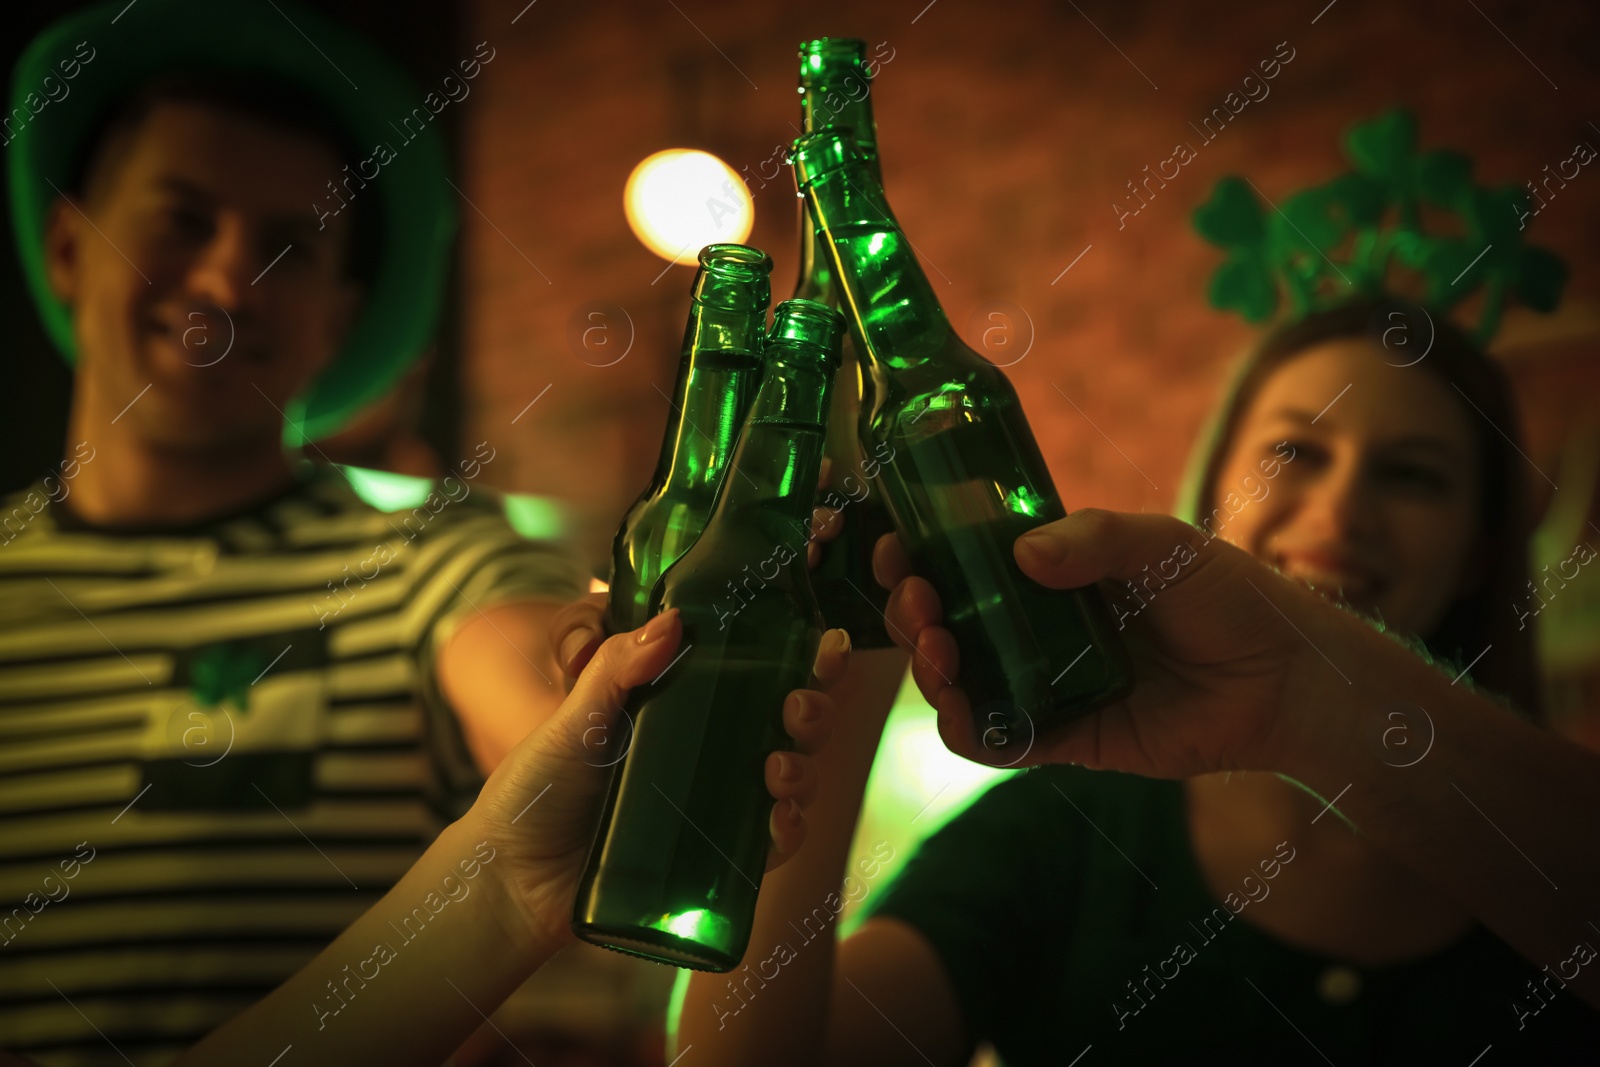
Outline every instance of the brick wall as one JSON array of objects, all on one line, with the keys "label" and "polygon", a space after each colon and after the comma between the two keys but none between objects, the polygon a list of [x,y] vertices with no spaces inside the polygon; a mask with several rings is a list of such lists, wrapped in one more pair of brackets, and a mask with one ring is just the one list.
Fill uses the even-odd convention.
[{"label": "brick wall", "polygon": [[[621,208],[622,185],[635,162],[661,147],[701,147],[751,171],[793,133],[796,41],[821,34],[857,35],[894,50],[874,89],[884,171],[893,204],[954,321],[975,344],[988,312],[1010,304],[1024,309],[1035,333],[1032,350],[1010,370],[1069,508],[1089,503],[1125,509],[1169,509],[1190,442],[1250,329],[1204,303],[1204,285],[1220,257],[1191,231],[1187,218],[1221,174],[1243,171],[1271,198],[1332,175],[1343,128],[1397,101],[1420,113],[1424,147],[1462,147],[1478,157],[1480,178],[1520,184],[1567,157],[1580,138],[1600,148],[1600,100],[1591,60],[1600,11],[1581,4],[1525,8],[1494,0],[1393,4],[1340,0],[1317,16],[1322,3],[1113,3],[976,5],[969,0],[820,2],[785,6],[702,0],[627,5],[471,0],[468,37],[499,50],[465,115],[464,190],[479,211],[464,207],[464,425],[468,440],[493,439],[509,458],[495,470],[505,485],[574,499],[588,550],[599,560],[622,511],[648,476],[664,421],[692,269],[665,266],[630,235]],[[1593,330],[1600,273],[1600,163],[1582,171],[1533,224],[1534,239],[1557,249],[1573,267],[1562,345],[1547,356],[1524,355],[1532,436],[1548,455],[1584,408],[1571,398],[1600,396]],[[791,291],[796,251],[793,188],[787,171],[756,195],[755,243],[775,256],[774,294]],[[602,369],[580,359],[567,339],[569,320],[601,300],[626,310],[614,330],[635,335],[627,358]],[[1249,104],[1208,144],[1191,129],[1266,58],[1292,52],[1264,99]],[[1138,214],[1119,219],[1112,202],[1133,206],[1125,184],[1170,155],[1180,140],[1199,152]]]}]

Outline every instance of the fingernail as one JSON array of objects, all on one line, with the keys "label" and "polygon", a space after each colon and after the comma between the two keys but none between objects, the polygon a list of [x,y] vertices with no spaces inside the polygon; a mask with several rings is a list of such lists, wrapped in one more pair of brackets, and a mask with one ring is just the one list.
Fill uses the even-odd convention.
[{"label": "fingernail", "polygon": [[1041,529],[1035,529],[1018,538],[1017,545],[1027,547],[1042,563],[1053,564],[1061,562],[1066,556],[1066,546],[1059,538]]},{"label": "fingernail", "polygon": [[792,782],[799,780],[802,776],[803,769],[797,756],[788,752],[779,752],[779,771],[778,776],[781,781]]},{"label": "fingernail", "polygon": [[813,724],[821,718],[822,708],[814,701],[802,701],[797,697],[790,697],[800,703],[795,712],[795,717],[800,723],[808,725]]},{"label": "fingernail", "polygon": [[786,803],[785,816],[786,820],[792,824],[799,824],[802,820],[801,809],[799,803],[795,800],[791,798]]},{"label": "fingernail", "polygon": [[802,721],[808,721],[808,714],[809,708],[802,699],[797,692],[791,692],[785,699],[783,710],[784,718],[796,718]]},{"label": "fingernail", "polygon": [[668,632],[677,613],[677,609],[673,608],[659,614],[650,620],[639,632],[637,638],[638,643],[642,645],[648,644],[660,639]]},{"label": "fingernail", "polygon": [[559,652],[560,662],[564,670],[567,668],[578,654],[596,635],[595,631],[587,627],[581,627],[571,632],[564,640]]},{"label": "fingernail", "polygon": [[840,627],[828,631],[824,636],[824,640],[831,642],[828,649],[835,654],[848,653],[853,646],[848,632]]}]

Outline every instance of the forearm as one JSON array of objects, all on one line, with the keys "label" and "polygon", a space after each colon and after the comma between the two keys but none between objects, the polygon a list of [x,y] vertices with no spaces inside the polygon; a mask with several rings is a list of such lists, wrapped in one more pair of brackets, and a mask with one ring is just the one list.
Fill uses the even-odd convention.
[{"label": "forearm", "polygon": [[1283,770],[1337,805],[1369,839],[1458,900],[1499,937],[1589,1003],[1600,1007],[1600,959],[1586,967],[1571,962],[1576,944],[1600,945],[1600,757],[1526,722],[1488,698],[1455,683],[1396,643],[1373,633],[1361,622],[1344,616],[1328,633],[1327,655],[1351,674],[1352,685],[1334,681],[1322,690],[1327,696],[1325,741],[1289,758]]},{"label": "forearm", "polygon": [[501,881],[490,874],[494,851],[480,846],[469,816],[447,828],[397,885],[299,972],[263,1000],[214,1031],[177,1061],[178,1067],[266,1062],[291,1045],[303,1062],[412,1064],[437,1067],[543,962],[550,950],[527,944],[501,917],[515,913]]},{"label": "forearm", "polygon": [[832,740],[814,759],[819,779],[816,798],[806,810],[807,838],[797,857],[763,878],[754,931],[742,965],[730,974],[693,974],[676,1021],[676,1045],[669,1058],[692,1046],[701,1065],[793,1065],[821,1063],[834,975],[836,930],[821,924],[817,916],[834,916],[842,905],[840,893],[866,783],[886,719],[904,672],[907,655],[897,649],[852,653],[847,674],[830,691],[839,712]]},{"label": "forearm", "polygon": [[560,705],[566,693],[549,638],[550,623],[563,604],[553,600],[527,599],[497,604],[466,618],[440,648],[436,664],[441,692],[456,714],[475,762],[484,775],[490,774],[526,735],[539,727]]}]

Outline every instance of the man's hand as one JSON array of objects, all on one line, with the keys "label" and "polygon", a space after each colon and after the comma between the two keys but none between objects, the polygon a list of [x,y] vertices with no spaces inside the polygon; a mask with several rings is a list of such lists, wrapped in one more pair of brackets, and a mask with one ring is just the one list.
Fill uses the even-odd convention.
[{"label": "man's hand", "polygon": [[[1304,587],[1285,579],[1243,551],[1169,515],[1117,513],[1085,508],[1018,538],[1013,550],[1022,572],[1046,587],[1063,589],[1141,577],[1146,566],[1174,558],[1178,545],[1192,549],[1175,556],[1187,561],[1118,637],[1127,642],[1138,681],[1130,696],[1034,739],[1029,755],[1014,765],[1066,762],[1172,779],[1232,769],[1278,769],[1289,750],[1314,743],[1317,695],[1323,687],[1349,684],[1313,646],[1338,640],[1328,633],[1351,620]],[[959,679],[960,651],[942,621],[941,603],[930,582],[913,574],[898,538],[889,534],[876,545],[874,567],[878,582],[893,590],[887,611],[895,641],[914,654],[912,676],[937,713],[940,733],[949,749],[977,762],[996,762],[996,753],[980,746],[966,692],[946,679]]]},{"label": "man's hand", "polygon": [[[528,952],[551,951],[569,942],[572,905],[611,770],[600,754],[632,687],[652,681],[673,661],[683,632],[676,609],[659,614],[642,629],[610,637],[586,660],[574,687],[551,719],[522,742],[489,778],[472,810],[464,818],[496,851],[494,870],[516,915],[513,937],[526,932]],[[795,743],[795,750],[769,753],[764,780],[775,802],[769,822],[772,839],[769,870],[795,854],[806,836],[802,810],[816,791],[816,774],[809,756],[825,743],[832,730],[833,702],[821,691],[806,689],[792,691],[783,707],[784,728]],[[844,672],[849,644],[842,631],[829,631],[821,642],[815,672],[820,684],[827,686]]]},{"label": "man's hand", "polygon": [[556,661],[565,676],[565,683],[569,690],[605,639],[608,593],[596,591],[566,605],[556,613],[551,623],[550,646],[555,651]]}]

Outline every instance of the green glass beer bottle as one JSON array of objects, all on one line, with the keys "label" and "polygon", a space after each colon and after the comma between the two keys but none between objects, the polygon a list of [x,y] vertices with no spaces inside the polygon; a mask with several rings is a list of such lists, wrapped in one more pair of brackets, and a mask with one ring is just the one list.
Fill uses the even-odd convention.
[{"label": "green glass beer bottle", "polygon": [[634,690],[624,710],[633,729],[631,746],[614,773],[574,906],[573,930],[585,941],[681,967],[725,972],[738,964],[747,947],[769,844],[768,821],[772,803],[763,778],[768,753],[788,746],[780,711],[787,694],[808,679],[824,624],[806,570],[806,546],[821,457],[828,397],[845,323],[836,311],[815,302],[792,300],[780,304],[765,352],[762,379],[711,517],[694,545],[666,571],[651,598],[651,615],[677,607],[684,629],[678,657],[654,684]]},{"label": "green glass beer bottle", "polygon": [[880,476],[897,529],[917,573],[931,582],[941,597],[945,622],[961,649],[961,683],[971,699],[975,723],[990,750],[1023,753],[1037,732],[1125,695],[1132,686],[1132,667],[1099,589],[1049,590],[1022,575],[1012,549],[1019,534],[1066,514],[1011,384],[1000,370],[958,339],[885,198],[875,168],[849,132],[834,128],[803,136],[795,145],[795,177],[836,268],[858,357],[864,362],[863,439],[869,448],[888,447]]},{"label": "green glass beer bottle", "polygon": [[700,251],[699,268],[691,287],[692,301],[662,449],[651,484],[628,510],[613,542],[607,623],[613,633],[635,629],[648,620],[648,601],[652,588],[666,569],[697,539],[713,504],[759,378],[760,356],[770,297],[771,258],[763,251],[737,244],[710,244]]},{"label": "green glass beer bottle", "polygon": [[[892,647],[884,615],[888,594],[874,579],[871,562],[873,548],[879,538],[894,529],[877,476],[882,459],[863,452],[859,430],[860,367],[847,337],[833,391],[824,455],[831,459],[830,483],[820,496],[821,503],[841,508],[845,520],[837,537],[821,545],[820,559],[812,574],[812,584],[829,626],[846,629],[857,649]],[[850,128],[862,152],[877,175],[877,146],[870,93],[872,70],[867,61],[867,42],[852,38],[821,38],[801,44],[799,84],[803,129],[809,133],[830,125]],[[819,301],[840,309],[842,298],[834,278],[831,259],[802,200],[799,207],[800,261],[794,297]]]}]

